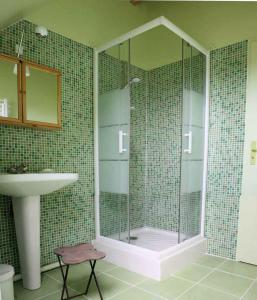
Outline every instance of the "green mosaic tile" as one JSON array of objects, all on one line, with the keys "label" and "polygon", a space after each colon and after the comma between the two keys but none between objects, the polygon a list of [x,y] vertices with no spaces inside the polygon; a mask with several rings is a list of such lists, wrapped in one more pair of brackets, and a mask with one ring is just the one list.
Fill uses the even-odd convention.
[{"label": "green mosaic tile", "polygon": [[239,201],[241,190],[243,158],[246,92],[247,66],[247,41],[243,41],[211,52],[210,75],[210,107],[209,130],[208,174],[206,207],[205,234],[208,240],[208,252],[212,254],[235,259],[237,236],[238,223]]},{"label": "green mosaic tile", "polygon": [[[35,25],[27,21],[21,21],[0,32],[2,38],[1,53],[14,55],[15,44],[19,43],[23,27],[25,31],[23,43],[24,49],[24,58],[60,70],[62,74],[62,129],[54,131],[0,125],[0,172],[5,172],[9,166],[24,162],[28,165],[30,172],[36,172],[44,168],[51,168],[58,172],[75,172],[79,174],[78,182],[59,191],[42,197],[41,204],[41,264],[45,265],[57,261],[52,251],[55,247],[65,244],[73,244],[92,240],[95,234],[93,171],[93,49],[50,31],[48,37],[43,39],[35,35]],[[0,196],[0,263],[8,263],[14,265],[16,272],[19,272],[19,263],[11,201],[9,197]]]}]

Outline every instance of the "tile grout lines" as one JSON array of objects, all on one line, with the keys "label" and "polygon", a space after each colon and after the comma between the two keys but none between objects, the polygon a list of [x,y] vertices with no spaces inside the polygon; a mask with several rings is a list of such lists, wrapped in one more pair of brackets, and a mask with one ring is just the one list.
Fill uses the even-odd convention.
[{"label": "tile grout lines", "polygon": [[196,286],[199,284],[211,274],[215,272],[218,268],[219,267],[225,263],[225,261],[224,261],[218,265],[214,268],[202,278],[194,284],[189,288],[185,290],[182,294],[175,298],[174,300],[178,300],[179,299],[184,295],[191,290]]},{"label": "tile grout lines", "polygon": [[154,296],[156,296],[160,299],[166,300],[168,299],[161,296],[154,293],[148,291],[140,287],[137,286],[142,283],[148,280],[148,278],[145,278],[139,281],[138,283],[134,284],[124,281],[119,278],[116,277],[111,274],[108,274],[109,270],[108,272],[104,272],[102,273],[108,276],[124,283],[128,285],[129,285],[129,287],[122,291],[106,299],[112,299],[118,295],[119,295],[133,288],[136,288]]},{"label": "tile grout lines", "polygon": [[39,300],[44,299],[44,298],[58,293],[61,292],[62,289],[57,289],[59,290],[56,290],[47,294],[43,296],[41,296],[37,298],[33,299],[35,300]]},{"label": "tile grout lines", "polygon": [[[45,275],[51,279],[57,282],[62,284],[63,282],[55,278],[48,274],[47,273],[49,272],[45,272]],[[78,293],[80,293],[80,291],[74,289],[68,285],[69,289],[70,289]],[[119,268],[119,266],[114,266],[116,267],[112,267],[109,271],[108,269],[108,272],[117,269],[115,268]],[[97,270],[95,271],[99,273],[98,274],[99,276],[103,274],[105,274],[105,272],[103,271],[97,271]],[[50,296],[49,295],[49,294],[42,297],[34,299],[36,300],[40,300],[41,299],[43,300],[46,296]],[[82,297],[86,297],[84,298],[90,300],[92,299],[86,295],[82,295]],[[54,292],[50,294],[51,295],[56,293],[61,290],[61,289],[59,290]]]},{"label": "tile grout lines", "polygon": [[[194,287],[200,284],[208,288],[234,297],[238,299],[243,300],[243,299],[247,293],[256,282],[257,284],[257,278],[252,278],[242,275],[225,271],[219,268],[228,261],[225,260],[213,268],[202,264],[197,263],[193,263],[193,265],[197,265],[205,268],[211,270],[207,274],[198,281],[197,282],[187,279],[173,273],[170,277],[176,278],[187,281],[187,282],[194,283],[191,287],[185,290],[182,294],[175,298],[176,300],[181,298],[184,294],[191,290]],[[252,280],[250,285],[239,299],[236,295],[217,289],[201,283],[202,281],[215,271],[217,271],[236,276],[245,279]],[[144,278],[135,284],[129,282],[116,277],[108,272],[112,272],[111,271],[122,267],[116,266],[106,271],[98,271],[99,276],[103,275],[103,274],[114,279],[119,281],[129,286],[125,289],[107,298],[108,299],[112,299],[121,294],[131,289],[136,288],[149,294],[156,296],[160,299],[166,300],[168,299],[155,293],[147,290],[139,286],[143,282],[148,280],[148,278]],[[58,289],[48,294],[35,299],[35,300],[39,300],[43,299],[60,291],[62,289]],[[46,272],[45,275],[51,279],[59,283],[63,283],[61,281],[53,277]],[[89,296],[83,295],[84,299],[93,300]],[[70,289],[76,292],[80,292],[74,289],[69,286]]]},{"label": "tile grout lines", "polygon": [[[227,274],[232,275],[243,278],[244,279],[255,280],[256,278],[257,277],[252,278],[254,277],[250,277],[236,273],[229,272],[222,269],[219,269],[219,267],[217,267],[217,271]],[[197,263],[193,263],[194,265],[201,266],[205,267],[209,269],[213,269],[214,268],[208,267],[207,267],[203,265]],[[225,262],[227,262],[226,260]]]},{"label": "tile grout lines", "polygon": [[[50,275],[46,274],[46,276],[47,276],[51,279],[59,283],[61,283],[63,282],[55,278]],[[75,292],[80,293],[80,291],[74,289],[68,285],[68,288],[71,290]],[[86,298],[86,299],[91,300],[88,296],[84,295],[82,296]],[[42,298],[38,298],[34,299],[37,300],[42,299],[43,300],[45,296]],[[56,293],[58,292],[56,291],[55,291]]]},{"label": "tile grout lines", "polygon": [[[243,275],[236,273],[229,272],[222,269],[219,269],[219,267],[217,267],[217,271],[227,274],[232,275],[245,279],[251,280],[255,280],[257,278],[254,278]],[[209,269],[213,269],[213,268],[206,266],[196,263],[192,263],[195,265],[201,266],[205,267]]]},{"label": "tile grout lines", "polygon": [[257,279],[256,277],[254,281],[253,279],[253,281],[246,290],[240,298],[240,300],[243,300],[244,298],[250,290],[254,285],[256,282],[257,284]]}]

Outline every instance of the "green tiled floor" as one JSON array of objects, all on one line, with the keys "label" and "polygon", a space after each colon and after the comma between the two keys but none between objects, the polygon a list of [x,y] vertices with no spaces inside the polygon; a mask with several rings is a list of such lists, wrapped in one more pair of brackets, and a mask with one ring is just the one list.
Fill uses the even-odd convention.
[{"label": "green tiled floor", "polygon": [[[190,265],[180,272],[160,282],[153,280],[126,270],[104,261],[98,262],[97,267],[97,274],[100,286],[105,300],[109,299],[118,300],[219,300],[257,300],[257,266],[245,264],[210,256],[205,256],[195,263]],[[42,285],[40,289],[35,291],[29,291],[22,288],[21,282],[15,282],[15,300],[60,300],[61,287],[62,283],[59,268],[42,274]],[[81,265],[72,267],[70,272],[69,285],[72,295],[85,289],[85,283],[89,273],[89,267],[82,263]],[[92,284],[88,295],[76,299],[81,300],[86,299],[91,300],[95,300],[99,299],[95,284]]]}]

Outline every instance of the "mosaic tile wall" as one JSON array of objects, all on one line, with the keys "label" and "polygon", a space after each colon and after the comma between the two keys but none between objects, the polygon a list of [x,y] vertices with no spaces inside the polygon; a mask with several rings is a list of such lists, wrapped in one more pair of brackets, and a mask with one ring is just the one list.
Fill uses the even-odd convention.
[{"label": "mosaic tile wall", "polygon": [[180,169],[181,149],[183,89],[182,82],[182,66],[181,62],[177,62],[149,71],[149,95],[147,105],[147,118],[148,122],[147,127],[147,189],[144,209],[145,221],[146,226],[178,232],[179,220]]},{"label": "mosaic tile wall", "polygon": [[[90,241],[95,234],[93,171],[93,74],[93,49],[50,31],[48,37],[43,39],[38,37],[34,34],[35,25],[26,21],[22,21],[6,29],[0,33],[2,40],[0,52],[5,54],[14,55],[15,44],[19,42],[23,27],[25,31],[24,42],[24,58],[61,70],[62,76],[62,129],[52,131],[0,125],[0,172],[5,172],[9,166],[19,164],[23,162],[27,164],[30,172],[35,172],[45,168],[51,168],[58,172],[75,172],[79,174],[78,182],[59,191],[42,197],[41,206],[41,252],[42,266],[57,261],[52,251],[55,247],[65,244],[74,244],[80,242]],[[0,263],[8,263],[14,265],[16,272],[19,272],[19,263],[11,201],[9,197],[0,196]]]},{"label": "mosaic tile wall", "polygon": [[[180,194],[180,182],[188,179],[186,174],[181,174],[181,153],[183,152],[181,142],[182,131],[183,101],[182,68],[182,61],[178,61],[149,71],[149,95],[147,107],[147,116],[148,120],[147,135],[147,192],[145,202],[145,225],[151,227],[179,232],[189,237],[199,234],[200,230],[201,198],[201,191],[197,191]],[[203,63],[204,63],[203,56],[195,53],[192,59],[188,58],[183,60],[184,72],[184,88],[191,89],[201,94],[204,94]],[[182,161],[188,159],[182,155]]]},{"label": "mosaic tile wall", "polygon": [[235,258],[237,237],[239,204],[239,199],[241,191],[243,160],[244,128],[246,95],[247,63],[247,41],[243,41],[211,52],[210,87],[210,109],[209,132],[209,147],[207,199],[206,206],[206,236],[208,239],[208,249],[209,253],[230,258]]}]

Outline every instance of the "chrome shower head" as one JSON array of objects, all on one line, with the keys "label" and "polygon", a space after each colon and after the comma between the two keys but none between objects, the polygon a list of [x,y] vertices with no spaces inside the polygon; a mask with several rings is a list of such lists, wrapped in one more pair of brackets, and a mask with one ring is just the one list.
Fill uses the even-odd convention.
[{"label": "chrome shower head", "polygon": [[138,83],[142,80],[140,78],[136,77],[132,78],[131,77],[130,84],[134,83]]}]

